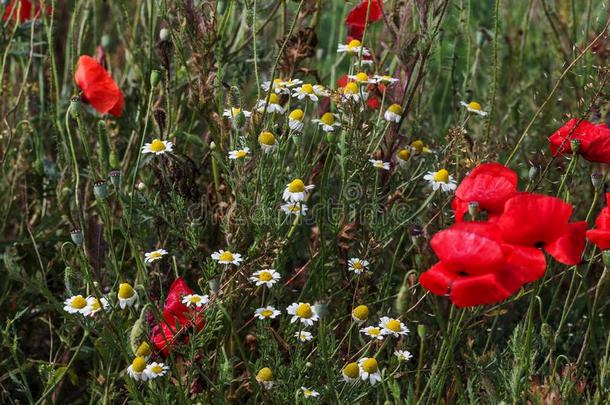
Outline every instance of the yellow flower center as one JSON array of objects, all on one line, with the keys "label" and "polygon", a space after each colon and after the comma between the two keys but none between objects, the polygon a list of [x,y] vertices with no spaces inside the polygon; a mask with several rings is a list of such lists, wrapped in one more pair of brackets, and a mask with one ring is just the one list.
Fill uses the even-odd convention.
[{"label": "yellow flower center", "polygon": [[269,98],[269,103],[274,104],[279,104],[280,99],[278,95],[272,92]]},{"label": "yellow flower center", "polygon": [[162,367],[158,365],[153,365],[155,366],[151,367],[151,371],[156,374],[162,373],[163,369]]},{"label": "yellow flower center", "polygon": [[160,252],[155,251],[155,252],[150,253],[150,258],[153,259],[157,259],[161,257],[162,256]]},{"label": "yellow flower center", "polygon": [[259,274],[259,280],[262,281],[266,282],[272,280],[272,274],[268,271],[261,271]]},{"label": "yellow flower center", "polygon": [[234,257],[232,253],[228,251],[224,251],[224,252],[220,254],[219,259],[220,261],[231,262],[234,260]]},{"label": "yellow flower center", "polygon": [[123,299],[127,299],[133,296],[135,292],[130,284],[126,283],[121,283],[119,287],[118,296],[119,298]]},{"label": "yellow flower center", "polygon": [[305,396],[311,396],[313,393],[313,391],[309,389],[304,389],[303,392]]},{"label": "yellow flower center", "polygon": [[424,144],[423,141],[419,140],[416,140],[411,143],[411,147],[416,150],[416,151],[421,153],[422,152],[424,148]]},{"label": "yellow flower center", "polygon": [[132,370],[138,373],[139,373],[143,372],[146,367],[146,362],[144,358],[140,356],[138,356],[133,360],[132,365]]},{"label": "yellow flower center", "polygon": [[303,84],[301,87],[301,91],[307,94],[313,94],[314,90],[312,85],[310,84]]},{"label": "yellow flower center", "polygon": [[435,180],[433,181],[447,183],[449,182],[449,174],[447,170],[445,169],[441,169],[435,173],[433,179]]},{"label": "yellow flower center", "polygon": [[399,332],[401,329],[401,325],[399,321],[395,319],[392,319],[387,322],[386,327],[390,330],[394,332]]},{"label": "yellow flower center", "polygon": [[481,106],[478,102],[472,101],[468,103],[468,108],[469,108],[476,111],[481,111]]},{"label": "yellow flower center", "polygon": [[381,333],[381,331],[379,327],[373,327],[368,330],[368,334],[375,337],[380,335]]},{"label": "yellow flower center", "polygon": [[361,72],[356,75],[356,80],[361,82],[366,81],[368,81],[369,77],[368,76],[365,72]]},{"label": "yellow flower center", "polygon": [[273,81],[275,85],[281,85],[283,82],[284,81],[280,78],[275,78],[277,79],[273,79],[275,80]]},{"label": "yellow flower center", "polygon": [[263,309],[265,310],[262,310],[260,314],[264,317],[270,317],[273,313],[273,311],[268,309]]},{"label": "yellow flower center", "polygon": [[294,193],[299,193],[304,191],[305,190],[305,186],[302,180],[300,179],[295,179],[289,184],[288,188],[289,192]]},{"label": "yellow flower center", "polygon": [[357,362],[353,362],[346,365],[343,370],[343,374],[350,378],[357,378],[359,375],[359,368]]},{"label": "yellow flower center", "polygon": [[259,143],[266,145],[271,146],[275,144],[275,138],[271,132],[265,131],[260,134],[258,138]]},{"label": "yellow flower center", "polygon": [[267,367],[262,368],[258,371],[256,378],[258,381],[267,382],[271,381],[273,377],[273,374],[271,369]]},{"label": "yellow flower center", "polygon": [[358,87],[356,83],[354,82],[348,82],[344,88],[344,93],[349,94],[356,94],[358,91]]},{"label": "yellow flower center", "polygon": [[143,357],[150,356],[152,353],[150,346],[147,342],[142,342],[138,348],[136,352],[136,355],[139,357]]},{"label": "yellow flower center", "polygon": [[299,109],[294,109],[289,115],[289,119],[299,121],[303,120],[304,114],[303,110]]},{"label": "yellow flower center", "polygon": [[301,303],[297,308],[295,312],[295,313],[298,317],[308,319],[312,317],[313,313],[311,307],[311,305],[306,303]]},{"label": "yellow flower center", "polygon": [[100,308],[101,310],[101,305],[100,301],[96,298],[94,298],[92,302],[91,307],[92,311],[98,311]]},{"label": "yellow flower center", "polygon": [[241,109],[240,108],[232,107],[231,110],[232,116],[237,116],[241,111]]},{"label": "yellow flower center", "polygon": [[324,114],[323,114],[320,120],[321,120],[321,122],[327,125],[331,126],[335,123],[335,119],[333,114],[328,112]]},{"label": "yellow flower center", "polygon": [[402,114],[403,110],[401,106],[398,104],[393,104],[388,107],[388,111],[398,115]]},{"label": "yellow flower center", "polygon": [[352,314],[354,317],[360,320],[364,320],[368,318],[369,312],[369,308],[365,305],[360,305],[353,309]]},{"label": "yellow flower center", "polygon": [[201,297],[197,295],[192,295],[189,300],[190,302],[195,304],[200,302],[201,301]]},{"label": "yellow flower center", "polygon": [[240,159],[244,158],[247,154],[247,152],[243,150],[239,150],[235,153],[235,157],[239,159]]},{"label": "yellow flower center", "polygon": [[87,303],[86,299],[81,295],[76,295],[78,296],[74,297],[71,304],[73,308],[77,309],[81,309],[85,307],[86,307]]},{"label": "yellow flower center", "polygon": [[375,373],[378,369],[378,364],[375,358],[367,358],[362,364],[362,369],[368,373]]},{"label": "yellow flower center", "polygon": [[406,149],[402,149],[397,153],[398,157],[402,160],[408,160],[410,156],[410,151]]},{"label": "yellow flower center", "polygon": [[363,262],[357,261],[352,264],[353,269],[362,270],[364,267],[362,263]]},{"label": "yellow flower center", "polygon": [[158,139],[154,139],[152,143],[150,145],[150,149],[155,152],[160,152],[166,149],[165,145],[162,141]]},{"label": "yellow flower center", "polygon": [[348,43],[348,48],[351,49],[357,48],[361,46],[361,42],[355,38]]},{"label": "yellow flower center", "polygon": [[300,212],[301,210],[300,206],[296,204],[294,204],[290,206],[289,209],[290,212]]}]

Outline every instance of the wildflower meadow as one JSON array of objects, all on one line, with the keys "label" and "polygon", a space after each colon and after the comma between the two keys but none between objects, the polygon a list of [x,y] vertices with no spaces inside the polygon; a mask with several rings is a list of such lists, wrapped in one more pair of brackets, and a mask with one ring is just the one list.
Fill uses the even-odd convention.
[{"label": "wildflower meadow", "polygon": [[601,0],[1,0],[0,17],[0,404],[610,404],[610,4]]}]

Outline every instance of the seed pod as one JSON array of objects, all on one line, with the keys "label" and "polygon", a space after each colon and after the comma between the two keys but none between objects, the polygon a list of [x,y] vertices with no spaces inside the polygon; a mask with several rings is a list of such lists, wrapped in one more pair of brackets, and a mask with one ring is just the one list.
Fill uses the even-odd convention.
[{"label": "seed pod", "polygon": [[133,353],[136,353],[141,344],[145,339],[146,335],[148,334],[146,320],[147,306],[144,306],[141,312],[139,318],[135,322],[131,330],[130,335],[130,343]]},{"label": "seed pod", "polygon": [[74,228],[70,233],[71,238],[72,240],[77,246],[81,246],[83,242],[83,234],[81,229],[79,228]]},{"label": "seed pod", "polygon": [[109,175],[110,181],[115,188],[120,188],[121,178],[121,172],[118,170],[114,170],[109,173]]},{"label": "seed pod", "polygon": [[65,270],[64,271],[64,283],[67,294],[71,296],[73,295],[73,290],[71,280],[74,276],[74,272],[72,268],[70,266],[66,266]]},{"label": "seed pod", "polygon": [[71,116],[75,119],[76,119],[80,116],[81,112],[81,107],[82,109],[80,97],[76,96],[75,96],[71,98],[70,103],[69,109]]},{"label": "seed pod", "polygon": [[161,80],[161,73],[157,70],[152,70],[150,77],[150,83],[152,88],[154,88],[158,85]]},{"label": "seed pod", "polygon": [[107,182],[103,180],[99,180],[94,183],[94,195],[98,198],[103,199],[107,198],[108,194],[108,187]]}]

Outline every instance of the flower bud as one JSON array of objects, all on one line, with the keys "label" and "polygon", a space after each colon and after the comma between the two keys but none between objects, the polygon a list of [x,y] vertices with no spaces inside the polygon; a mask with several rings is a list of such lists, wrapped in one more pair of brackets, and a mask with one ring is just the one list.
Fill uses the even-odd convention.
[{"label": "flower bud", "polygon": [[538,172],[538,170],[535,166],[531,166],[528,172],[528,176],[529,180],[533,180],[536,176]]},{"label": "flower bud", "polygon": [[477,220],[476,219],[480,211],[479,202],[475,201],[473,201],[468,203],[468,210],[469,214],[473,220]]},{"label": "flower bud", "polygon": [[244,113],[242,112],[244,111],[240,111],[234,118],[233,122],[235,129],[243,129],[245,125],[246,121],[246,118]]},{"label": "flower bud", "polygon": [[325,134],[325,138],[328,143],[334,143],[336,140],[336,134],[333,132],[328,132]]},{"label": "flower bud", "polygon": [[418,324],[417,329],[418,336],[422,339],[424,338],[426,333],[426,329],[425,325],[421,324]]},{"label": "flower bud", "polygon": [[112,37],[106,34],[102,36],[101,40],[101,44],[104,49],[108,49],[112,47],[113,43],[113,41]]},{"label": "flower bud", "polygon": [[571,151],[575,154],[579,152],[581,142],[577,139],[572,139],[570,142]]},{"label": "flower bud", "polygon": [[94,183],[94,194],[97,198],[104,199],[108,196],[108,186],[105,180],[99,180]]},{"label": "flower bud", "polygon": [[595,172],[591,174],[591,181],[594,188],[596,188],[596,189],[601,187],[603,183],[603,179],[604,177],[602,173],[598,172]]},{"label": "flower bud", "polygon": [[146,187],[145,183],[144,183],[140,181],[140,182],[137,183],[136,187],[138,191],[142,191],[147,188]]},{"label": "flower bud", "polygon": [[150,77],[150,83],[152,88],[154,88],[158,85],[161,80],[161,75],[160,71],[156,70],[152,70]]},{"label": "flower bud", "polygon": [[212,151],[216,149],[216,145],[214,141],[210,142],[210,150],[212,150]]},{"label": "flower bud", "polygon": [[75,96],[71,98],[70,103],[69,109],[71,116],[75,119],[79,117],[81,113],[81,102],[80,97],[76,96]]},{"label": "flower bud", "polygon": [[121,163],[117,153],[114,150],[110,152],[109,159],[109,163],[111,168],[114,169],[118,169],[121,167]]},{"label": "flower bud", "polygon": [[70,233],[71,238],[72,240],[77,246],[81,246],[83,242],[83,234],[81,229],[79,228],[74,228]]},{"label": "flower bud", "polygon": [[159,33],[159,37],[161,41],[166,41],[170,39],[170,31],[166,28],[162,28]]},{"label": "flower bud", "polygon": [[117,188],[121,187],[120,186],[121,180],[121,172],[118,170],[114,170],[109,173],[109,175],[110,181],[113,186]]}]

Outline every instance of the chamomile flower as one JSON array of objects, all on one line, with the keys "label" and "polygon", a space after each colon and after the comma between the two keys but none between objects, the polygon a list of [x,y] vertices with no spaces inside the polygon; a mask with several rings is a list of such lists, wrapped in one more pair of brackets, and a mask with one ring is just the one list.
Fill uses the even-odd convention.
[{"label": "chamomile flower", "polygon": [[268,367],[262,367],[258,372],[256,376],[256,380],[263,385],[265,389],[271,389],[274,384],[273,378],[273,374],[272,370]]},{"label": "chamomile flower", "polygon": [[305,343],[312,340],[313,338],[313,334],[307,331],[299,331],[294,334],[294,335],[301,343]]},{"label": "chamomile flower", "polygon": [[299,79],[286,79],[288,80],[284,80],[282,84],[283,84],[284,87],[290,90],[291,89],[304,83],[303,82],[303,81]]},{"label": "chamomile flower", "polygon": [[320,395],[319,392],[316,391],[306,387],[302,386],[301,388],[304,398],[309,398],[313,397],[314,398],[318,397]]},{"label": "chamomile flower", "polygon": [[299,87],[292,90],[292,96],[300,100],[307,98],[314,102],[318,102],[318,97],[315,93],[313,85],[309,84],[310,83],[305,83]]},{"label": "chamomile flower", "polygon": [[349,271],[353,271],[355,274],[359,275],[363,273],[368,270],[369,265],[369,261],[358,258],[350,258],[348,261],[348,269]]},{"label": "chamomile flower", "polygon": [[361,90],[357,83],[351,81],[346,84],[341,90],[343,101],[348,101],[352,100],[357,102],[361,99],[367,99],[367,93]]},{"label": "chamomile flower", "polygon": [[386,75],[374,75],[373,78],[374,79],[376,83],[386,84],[390,85],[399,82],[399,79],[391,77],[392,76]]},{"label": "chamomile flower", "polygon": [[461,100],[460,104],[464,107],[470,112],[477,114],[480,116],[484,116],[488,115],[488,112],[483,111],[481,106],[478,102],[474,101],[466,102]]},{"label": "chamomile flower", "polygon": [[419,140],[414,140],[410,145],[410,147],[413,153],[416,154],[428,153],[432,153],[433,151],[426,146],[423,141]]},{"label": "chamomile flower", "polygon": [[303,122],[304,116],[304,111],[301,109],[295,109],[289,113],[289,128],[297,132],[301,132],[303,128],[304,124]]},{"label": "chamomile flower", "polygon": [[119,286],[119,290],[117,294],[119,301],[119,305],[121,309],[125,309],[126,307],[130,307],[134,305],[138,298],[138,294],[129,283],[121,283]]},{"label": "chamomile flower", "polygon": [[87,304],[81,313],[85,316],[93,316],[102,309],[106,311],[109,307],[109,303],[107,299],[103,297],[98,299],[98,298],[90,296],[91,297],[87,297]]},{"label": "chamomile flower", "polygon": [[148,364],[145,369],[143,373],[146,377],[147,380],[152,380],[163,376],[167,374],[169,367],[163,363],[151,362],[153,363]]},{"label": "chamomile flower", "polygon": [[453,191],[458,187],[454,179],[449,173],[446,169],[441,169],[435,172],[429,171],[424,177],[425,180],[429,181],[430,184],[435,191],[440,188],[443,192],[449,192]]},{"label": "chamomile flower", "polygon": [[348,76],[349,79],[354,81],[359,84],[373,84],[377,82],[375,80],[370,78],[367,73],[363,72],[356,73],[358,74]]},{"label": "chamomile flower", "polygon": [[320,119],[315,119],[311,121],[318,124],[324,132],[334,132],[336,128],[341,126],[341,123],[336,119],[336,115],[329,112],[327,112],[322,115]]},{"label": "chamomile flower", "polygon": [[268,92],[271,85],[272,85],[273,90],[276,93],[282,93],[286,88],[284,82],[281,78],[277,78],[273,80],[273,85],[270,81],[266,81],[261,84],[261,88],[266,92]]},{"label": "chamomile flower", "polygon": [[374,62],[370,54],[368,55],[364,55],[363,53],[361,60],[357,59],[355,60],[353,65],[356,66],[360,67],[361,66],[371,66],[375,63]]},{"label": "chamomile flower", "polygon": [[369,161],[375,168],[385,170],[390,170],[390,163],[388,162],[384,162],[381,160],[369,159]]},{"label": "chamomile flower", "polygon": [[249,279],[252,283],[253,281],[257,287],[258,286],[264,285],[270,289],[281,277],[277,271],[273,269],[266,269],[260,270],[255,272]]},{"label": "chamomile flower", "polygon": [[145,253],[145,260],[144,258],[145,263],[149,263],[149,264],[160,259],[165,255],[169,253],[165,250],[163,249],[159,249],[154,251]]},{"label": "chamomile flower", "polygon": [[403,111],[403,109],[401,105],[397,104],[391,104],[387,109],[384,114],[384,119],[389,122],[392,122],[397,123],[400,121]]},{"label": "chamomile flower", "polygon": [[136,356],[141,357],[145,359],[147,359],[152,355],[152,351],[150,346],[147,342],[143,341],[140,345],[136,351]]},{"label": "chamomile flower", "polygon": [[408,161],[411,155],[411,151],[408,149],[400,149],[397,153],[396,155],[398,163],[400,166],[404,166]]},{"label": "chamomile flower", "polygon": [[319,320],[319,317],[315,308],[315,307],[308,303],[298,302],[300,303],[294,303],[287,307],[287,314],[292,315],[291,322],[292,324],[299,320],[305,325],[312,326],[314,322]]},{"label": "chamomile flower", "polygon": [[378,364],[377,360],[374,358],[366,358],[366,357],[359,360],[358,364],[360,369],[360,378],[364,381],[369,380],[370,384],[374,386],[377,382],[381,382],[381,375]]},{"label": "chamomile flower", "polygon": [[258,140],[260,146],[265,153],[269,153],[277,149],[278,145],[276,139],[272,133],[268,131],[264,131],[259,135]]},{"label": "chamomile flower", "polygon": [[182,303],[188,307],[189,307],[193,306],[199,309],[204,305],[208,304],[209,303],[209,299],[208,295],[189,294],[182,296]]},{"label": "chamomile flower", "polygon": [[386,317],[385,316],[380,319],[379,327],[381,328],[384,335],[392,335],[395,337],[400,337],[401,335],[405,335],[409,333],[409,330],[400,320],[392,318]]},{"label": "chamomile flower", "polygon": [[243,260],[241,254],[235,253],[228,251],[222,250],[218,250],[220,251],[215,252],[211,255],[212,259],[216,261],[220,264],[224,264],[226,265],[230,264],[239,265]]},{"label": "chamomile flower", "polygon": [[259,319],[262,320],[269,319],[267,318],[273,319],[277,317],[281,312],[272,306],[267,306],[256,309],[255,312],[254,316]]},{"label": "chamomile flower", "polygon": [[287,203],[283,204],[280,208],[285,214],[289,216],[292,215],[306,215],[308,209],[307,205],[301,202],[299,203]]},{"label": "chamomile flower", "polygon": [[361,323],[365,322],[368,318],[369,314],[369,308],[365,305],[359,305],[353,309],[352,312],[352,318],[355,322],[360,324]]},{"label": "chamomile flower", "polygon": [[399,362],[408,361],[413,358],[413,356],[409,351],[403,350],[396,350],[394,353],[394,354],[397,358]]},{"label": "chamomile flower", "polygon": [[383,340],[384,338],[384,334],[382,333],[382,329],[379,327],[370,326],[360,330],[361,333],[363,333],[372,339]]},{"label": "chamomile flower", "polygon": [[247,147],[243,147],[245,148],[234,150],[229,152],[229,159],[234,160],[239,160],[244,159],[249,155],[250,151],[251,150]]},{"label": "chamomile flower", "polygon": [[309,192],[315,188],[314,184],[305,186],[304,182],[298,178],[291,181],[286,187],[283,193],[283,199],[287,202],[291,202],[296,203],[305,200]]},{"label": "chamomile flower", "polygon": [[152,153],[156,155],[160,155],[164,154],[168,152],[172,152],[173,148],[173,143],[169,141],[155,139],[150,143],[146,143],[142,148],[142,153],[145,154]]},{"label": "chamomile flower", "polygon": [[348,44],[339,44],[337,51],[339,53],[360,54],[362,49],[362,55],[368,56],[371,53],[367,49],[363,47],[360,41],[356,39],[352,39]]},{"label": "chamomile flower", "polygon": [[280,98],[276,93],[271,93],[267,102],[267,97],[266,97],[257,101],[256,107],[257,111],[261,113],[265,111],[265,106],[267,106],[267,111],[271,113],[275,112],[281,114],[285,112],[284,108],[280,104]]},{"label": "chamomile flower", "polygon": [[142,356],[138,356],[134,358],[134,359],[127,369],[127,372],[131,378],[137,381],[141,380],[146,381],[148,376],[144,372],[147,366],[146,360]]},{"label": "chamomile flower", "polygon": [[353,383],[357,382],[360,376],[360,368],[357,362],[351,362],[346,365],[342,370],[342,376],[344,381],[349,383]]},{"label": "chamomile flower", "polygon": [[250,118],[252,113],[250,112],[237,107],[230,107],[232,108],[225,109],[223,112],[223,116],[229,118],[230,121],[232,121],[241,113],[243,114],[245,118]]},{"label": "chamomile flower", "polygon": [[314,95],[315,94],[320,97],[326,97],[330,96],[331,93],[330,92],[326,87],[322,85],[317,84],[313,86]]},{"label": "chamomile flower", "polygon": [[86,298],[81,295],[76,295],[69,298],[64,301],[64,310],[71,314],[79,313],[84,314],[88,303]]}]

